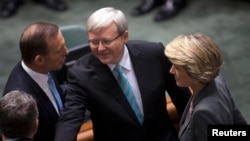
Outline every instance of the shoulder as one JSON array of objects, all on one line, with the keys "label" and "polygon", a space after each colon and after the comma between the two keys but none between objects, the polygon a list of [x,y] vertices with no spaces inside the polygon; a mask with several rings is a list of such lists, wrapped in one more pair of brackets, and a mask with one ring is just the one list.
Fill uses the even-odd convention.
[{"label": "shoulder", "polygon": [[229,123],[231,122],[232,114],[232,105],[226,102],[217,94],[213,95],[215,96],[209,96],[203,99],[197,104],[193,110],[193,120],[198,122],[199,121],[203,122],[207,124],[216,124]]},{"label": "shoulder", "polygon": [[160,42],[154,42],[142,40],[130,40],[127,42],[127,46],[131,46],[144,47],[164,47],[162,43]]},{"label": "shoulder", "polygon": [[13,69],[10,73],[10,76],[9,74],[8,79],[6,83],[4,88],[4,92],[3,93],[5,94],[10,91],[13,90],[28,90],[32,89],[32,87],[34,83],[34,82],[31,77],[27,74],[21,66],[21,63],[18,63]]},{"label": "shoulder", "polygon": [[87,71],[97,67],[101,67],[99,66],[103,64],[91,53],[89,53],[81,57],[77,60],[76,61],[69,69],[72,70],[78,70]]},{"label": "shoulder", "polygon": [[143,54],[143,56],[155,56],[153,57],[157,56],[159,57],[164,56],[164,47],[162,43],[160,42],[153,42],[141,40],[129,40],[127,44],[126,45],[129,51],[132,55]]},{"label": "shoulder", "polygon": [[15,64],[10,73],[10,75],[18,75],[20,73],[24,72],[24,69],[22,68],[21,61],[19,62],[16,64]]},{"label": "shoulder", "polygon": [[[73,76],[79,78],[86,77],[90,77],[94,75],[99,71],[103,71],[104,69],[108,68],[107,65],[103,64],[91,53],[90,53],[88,54],[87,54],[78,59],[68,70],[68,75]],[[104,72],[106,72],[105,70]]]}]

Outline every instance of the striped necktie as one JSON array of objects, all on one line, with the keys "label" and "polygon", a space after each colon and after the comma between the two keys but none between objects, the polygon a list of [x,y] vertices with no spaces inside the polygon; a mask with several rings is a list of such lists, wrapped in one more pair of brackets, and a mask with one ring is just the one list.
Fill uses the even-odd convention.
[{"label": "striped necktie", "polygon": [[114,69],[114,70],[117,74],[118,75],[117,79],[119,84],[123,91],[127,99],[135,113],[138,119],[141,124],[143,123],[143,116],[139,108],[139,106],[137,102],[131,86],[127,78],[127,77],[122,70],[121,66],[118,64],[117,64]]}]

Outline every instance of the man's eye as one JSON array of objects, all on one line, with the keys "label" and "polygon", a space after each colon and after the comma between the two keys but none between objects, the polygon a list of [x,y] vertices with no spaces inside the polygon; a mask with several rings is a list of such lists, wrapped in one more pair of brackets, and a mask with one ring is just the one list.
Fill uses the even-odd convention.
[{"label": "man's eye", "polygon": [[90,41],[94,44],[99,44],[99,41]]},{"label": "man's eye", "polygon": [[106,44],[110,44],[112,42],[109,40],[104,40],[103,43]]}]

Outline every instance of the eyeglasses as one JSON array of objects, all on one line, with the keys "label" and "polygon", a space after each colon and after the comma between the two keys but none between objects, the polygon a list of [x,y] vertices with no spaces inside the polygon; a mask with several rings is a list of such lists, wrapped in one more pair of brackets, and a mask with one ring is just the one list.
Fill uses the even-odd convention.
[{"label": "eyeglasses", "polygon": [[88,41],[90,45],[91,46],[95,48],[98,48],[100,43],[104,46],[106,47],[110,45],[122,35],[123,34],[120,34],[114,38],[110,39],[97,40],[93,39],[94,40],[88,40]]}]

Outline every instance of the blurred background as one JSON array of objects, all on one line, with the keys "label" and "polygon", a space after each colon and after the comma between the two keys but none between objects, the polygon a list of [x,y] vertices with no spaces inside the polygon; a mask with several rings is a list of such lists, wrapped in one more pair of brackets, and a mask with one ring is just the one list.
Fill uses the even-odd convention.
[{"label": "blurred background", "polygon": [[140,39],[159,42],[166,44],[179,34],[188,34],[196,32],[202,32],[210,36],[220,47],[224,53],[225,61],[222,71],[234,99],[248,121],[250,123],[250,112],[248,111],[250,107],[250,57],[249,53],[250,47],[249,43],[250,37],[250,2],[241,0],[187,0],[187,5],[179,14],[172,18],[159,22],[154,22],[153,17],[157,11],[156,9],[149,13],[138,17],[131,16],[131,9],[140,4],[141,0],[64,0],[69,5],[68,10],[59,12],[47,8],[46,6],[35,3],[31,0],[26,0],[24,4],[20,7],[14,16],[7,18],[0,18],[0,92],[2,93],[5,83],[10,72],[14,65],[20,60],[19,43],[20,36],[26,26],[35,21],[47,21],[52,22],[60,26],[73,25],[77,24],[85,27],[85,23],[89,15],[96,10],[102,7],[111,6],[122,10],[127,16],[129,27],[129,39]]}]

